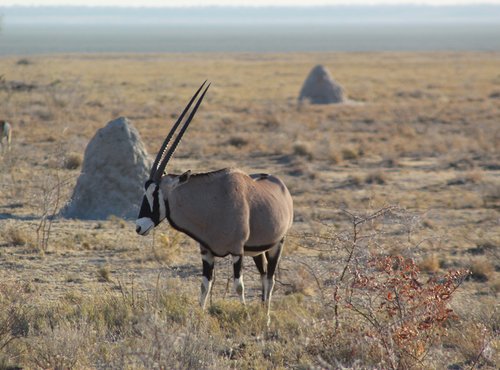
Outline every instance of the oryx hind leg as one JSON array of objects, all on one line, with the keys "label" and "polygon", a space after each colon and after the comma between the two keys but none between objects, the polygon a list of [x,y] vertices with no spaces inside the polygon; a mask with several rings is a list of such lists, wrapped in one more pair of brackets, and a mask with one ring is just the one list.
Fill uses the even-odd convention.
[{"label": "oryx hind leg", "polygon": [[214,257],[211,251],[207,249],[202,246],[200,246],[201,255],[202,259],[203,267],[203,274],[201,287],[200,298],[200,304],[203,310],[206,308],[206,304],[212,287],[213,278],[214,262]]},{"label": "oryx hind leg", "polygon": [[234,284],[234,288],[239,297],[241,302],[245,305],[244,285],[243,281],[242,272],[243,260],[243,256],[234,255],[232,256],[233,264]]},{"label": "oryx hind leg", "polygon": [[266,295],[265,290],[265,282],[267,278],[267,261],[266,257],[264,253],[261,254],[253,257],[253,259],[261,277],[262,291],[262,302],[265,302]]},{"label": "oryx hind leg", "polygon": [[266,277],[264,281],[264,301],[266,305],[267,313],[267,324],[270,325],[270,307],[272,294],[275,282],[275,272],[278,265],[281,254],[283,249],[284,239],[283,239],[266,252],[266,258],[268,262],[267,266]]}]

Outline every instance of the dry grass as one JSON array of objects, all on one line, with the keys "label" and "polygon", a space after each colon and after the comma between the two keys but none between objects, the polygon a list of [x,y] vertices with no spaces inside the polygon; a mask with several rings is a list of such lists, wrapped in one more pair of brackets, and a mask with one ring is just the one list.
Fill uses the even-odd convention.
[{"label": "dry grass", "polygon": [[[353,244],[352,215],[360,218],[391,203],[408,210],[371,219],[362,225],[350,271],[361,270],[370,255],[399,255],[419,261],[422,283],[450,269],[470,268],[473,276],[455,292],[452,307],[458,319],[447,323],[448,336],[434,336],[428,355],[414,368],[494,368],[498,361],[498,312],[493,309],[499,294],[499,154],[498,53],[314,53],[306,54],[258,54],[82,55],[34,56],[25,61],[14,57],[0,58],[0,70],[6,81],[22,81],[23,91],[0,90],[0,111],[15,127],[12,151],[0,159],[0,367],[51,368],[302,368],[321,367],[386,368],[389,363],[359,317],[344,306],[340,311],[341,330],[334,328],[332,295]],[[62,182],[59,208],[68,199],[82,163],[85,146],[96,130],[118,116],[129,116],[151,154],[157,150],[169,126],[198,85],[208,77],[213,83],[197,117],[171,163],[171,172],[204,171],[237,165],[247,171],[275,173],[284,179],[295,198],[295,221],[278,274],[269,331],[260,302],[260,279],[250,259],[245,259],[244,276],[249,307],[243,309],[227,285],[232,273],[230,260],[218,260],[211,308],[204,314],[197,306],[202,261],[195,243],[163,225],[148,237],[138,238],[131,221],[113,217],[108,220],[83,221],[48,218],[55,208],[54,189]],[[331,106],[297,105],[298,91],[310,68],[321,61],[348,90],[353,103]],[[51,227],[50,241],[43,255],[36,250],[36,230],[44,218]],[[421,349],[410,346],[417,355]]]},{"label": "dry grass", "polygon": [[365,180],[364,180],[366,184],[373,184],[384,185],[388,181],[388,177],[387,174],[381,171],[378,171],[370,173],[365,177]]},{"label": "dry grass", "polygon": [[491,261],[487,259],[483,258],[478,258],[473,260],[470,266],[471,274],[471,278],[475,280],[480,282],[484,282],[490,280],[494,276],[495,270],[493,265]]},{"label": "dry grass", "polygon": [[4,240],[10,245],[17,246],[22,246],[33,245],[34,241],[30,234],[20,227],[11,226],[6,228],[6,230],[2,231],[2,235]]},{"label": "dry grass", "polygon": [[434,254],[424,258],[418,265],[421,271],[432,273],[438,272],[440,267],[439,258]]},{"label": "dry grass", "polygon": [[69,170],[73,170],[77,169],[82,165],[83,159],[82,155],[79,153],[69,153],[66,157],[64,161],[64,168],[68,169]]}]

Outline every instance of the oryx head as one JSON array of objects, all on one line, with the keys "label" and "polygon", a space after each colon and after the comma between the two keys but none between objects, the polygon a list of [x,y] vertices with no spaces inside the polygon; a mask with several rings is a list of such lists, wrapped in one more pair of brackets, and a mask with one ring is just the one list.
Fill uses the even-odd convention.
[{"label": "oryx head", "polygon": [[[166,189],[171,188],[189,176],[189,172],[179,176],[170,175],[163,176],[167,164],[174,152],[188,126],[193,118],[207,91],[210,85],[208,84],[189,115],[171,146],[167,148],[169,143],[180,124],[196,98],[206,83],[206,80],[200,87],[187,105],[170,131],[162,145],[157,155],[151,170],[149,178],[145,183],[145,192],[136,224],[136,230],[139,235],[147,235],[151,229],[158,225],[166,216],[166,207],[164,195],[162,193],[162,188]],[[166,182],[166,187],[162,186],[162,181]]]}]

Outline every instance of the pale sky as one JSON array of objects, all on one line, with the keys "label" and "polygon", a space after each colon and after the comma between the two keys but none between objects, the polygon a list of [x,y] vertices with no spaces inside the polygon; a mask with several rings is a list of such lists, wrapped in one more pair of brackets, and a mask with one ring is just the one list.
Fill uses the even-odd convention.
[{"label": "pale sky", "polygon": [[430,5],[460,5],[469,4],[473,5],[484,4],[500,4],[500,0],[300,0],[197,0],[0,0],[0,6],[23,5],[27,6],[32,5],[76,5],[99,6],[192,6],[227,5],[234,6],[238,5],[257,6],[270,6],[291,5],[300,6],[323,5],[356,5],[365,4],[374,5],[378,4],[403,5],[407,4]]}]

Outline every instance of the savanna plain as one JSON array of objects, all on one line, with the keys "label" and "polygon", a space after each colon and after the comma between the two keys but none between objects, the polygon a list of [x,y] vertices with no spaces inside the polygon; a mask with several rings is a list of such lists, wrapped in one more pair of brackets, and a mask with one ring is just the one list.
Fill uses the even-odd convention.
[{"label": "savanna plain", "polygon": [[[0,58],[0,117],[13,123],[12,148],[0,157],[0,368],[68,368],[251,369],[279,368],[492,369],[499,367],[500,334],[500,53],[435,53],[190,54],[104,55],[83,54]],[[268,172],[280,176],[288,186],[295,201],[295,218],[278,271],[269,327],[260,300],[260,278],[251,258],[245,259],[243,276],[246,285],[247,307],[241,305],[231,287],[232,262],[227,258],[217,260],[214,287],[206,313],[197,306],[202,266],[197,244],[164,223],[147,237],[136,236],[134,221],[112,217],[106,220],[71,220],[56,216],[69,198],[80,173],[85,147],[97,130],[116,117],[126,116],[139,132],[151,156],[155,155],[170,127],[190,96],[206,78],[213,84],[169,167],[172,172],[204,172],[234,166],[249,172]],[[323,64],[344,88],[349,101],[334,105],[298,104],[297,97],[308,72],[317,64]]]}]

